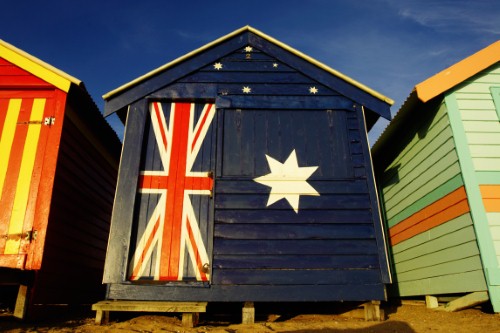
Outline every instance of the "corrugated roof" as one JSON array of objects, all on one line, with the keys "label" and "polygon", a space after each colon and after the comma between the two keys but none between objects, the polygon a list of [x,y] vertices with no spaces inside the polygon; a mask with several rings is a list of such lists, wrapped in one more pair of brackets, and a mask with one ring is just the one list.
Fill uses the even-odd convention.
[{"label": "corrugated roof", "polygon": [[2,40],[0,40],[0,56],[6,60],[27,71],[47,82],[68,93],[71,83],[78,85],[80,85],[81,81],[66,73],[25,52]]},{"label": "corrugated roof", "polygon": [[416,85],[409,95],[392,120],[383,131],[375,143],[372,148],[372,153],[375,155],[383,152],[379,152],[387,143],[392,134],[401,126],[405,124],[404,120],[406,113],[410,112],[418,106],[427,102],[452,88],[494,64],[500,61],[500,40],[499,40],[470,56],[462,60],[422,82]]},{"label": "corrugated roof", "polygon": [[391,105],[395,102],[391,99],[381,94],[353,79],[312,58],[293,48],[271,37],[256,29],[249,26],[245,26],[230,33],[189,53],[174,60],[144,75],[137,78],[130,82],[123,85],[118,88],[103,95],[103,99],[108,100],[117,94],[177,64],[189,58],[206,50],[211,47],[229,39],[243,32],[247,31],[255,34],[262,38],[267,40],[296,55],[324,70],[338,77],[362,90],[371,95]]},{"label": "corrugated roof", "polygon": [[426,102],[435,97],[459,84],[468,78],[476,74],[494,64],[500,61],[500,40],[485,48],[446,69],[422,82],[416,85],[415,89],[419,98],[422,102]]}]

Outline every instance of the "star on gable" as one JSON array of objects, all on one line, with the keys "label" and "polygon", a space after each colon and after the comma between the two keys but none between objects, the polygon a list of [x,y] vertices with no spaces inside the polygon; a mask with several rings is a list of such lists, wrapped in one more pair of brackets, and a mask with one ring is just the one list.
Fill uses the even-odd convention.
[{"label": "star on gable", "polygon": [[278,63],[273,63],[273,68],[278,68],[279,64],[278,66]]},{"label": "star on gable", "polygon": [[245,93],[251,93],[251,88],[249,86],[245,86],[242,88],[242,92]]},{"label": "star on gable", "polygon": [[219,70],[221,70],[223,68],[223,64],[219,62],[218,62],[213,65],[214,69]]},{"label": "star on gable", "polygon": [[309,93],[314,94],[318,93],[319,90],[314,86],[309,88]]},{"label": "star on gable", "polygon": [[267,206],[268,206],[282,199],[286,199],[294,211],[298,214],[299,206],[299,200],[301,195],[318,196],[320,195],[306,180],[317,170],[318,166],[306,167],[299,167],[295,150],[293,150],[287,159],[283,164],[266,154],[266,157],[271,171],[269,174],[253,179],[256,182],[271,187],[271,191],[268,199]]},{"label": "star on gable", "polygon": [[253,48],[250,46],[248,46],[244,48],[245,52],[249,53],[253,51]]}]

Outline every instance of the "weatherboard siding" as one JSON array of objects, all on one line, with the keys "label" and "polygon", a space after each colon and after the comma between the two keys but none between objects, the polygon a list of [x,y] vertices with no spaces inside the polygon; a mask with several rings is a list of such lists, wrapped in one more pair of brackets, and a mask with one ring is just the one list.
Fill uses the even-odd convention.
[{"label": "weatherboard siding", "polygon": [[393,218],[439,186],[454,178],[460,170],[451,131],[446,113],[446,109],[443,104],[429,124],[423,124],[429,128],[424,132],[413,132],[412,137],[407,138],[408,143],[398,156],[385,170],[382,189],[386,213],[386,217],[390,222],[389,228],[400,222],[400,220],[393,220]]},{"label": "weatherboard siding", "polygon": [[[447,113],[447,106],[443,103],[434,110],[422,109],[423,117],[402,141],[407,142],[393,161],[386,167],[382,181],[382,195],[386,211],[386,216],[392,253],[392,262],[396,283],[389,289],[395,294],[402,296],[453,293],[467,291],[484,290],[486,287],[468,203],[455,144]],[[469,278],[474,278],[474,284],[469,282]]]},{"label": "weatherboard siding", "polygon": [[466,80],[454,93],[461,120],[463,124],[467,145],[468,152],[472,161],[474,173],[473,177],[477,178],[483,206],[475,209],[484,210],[488,222],[490,235],[494,247],[498,265],[500,266],[500,140],[500,107],[494,97],[492,87],[500,87],[500,64],[497,64]]}]

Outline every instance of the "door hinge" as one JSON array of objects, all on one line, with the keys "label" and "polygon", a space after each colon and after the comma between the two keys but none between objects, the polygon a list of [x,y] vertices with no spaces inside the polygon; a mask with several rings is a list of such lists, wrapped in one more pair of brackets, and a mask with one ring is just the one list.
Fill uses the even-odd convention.
[{"label": "door hinge", "polygon": [[55,117],[45,117],[43,121],[39,120],[26,121],[22,122],[17,122],[18,125],[32,125],[37,124],[41,125],[42,124],[46,126],[49,126],[54,125],[55,121]]},{"label": "door hinge", "polygon": [[37,230],[30,230],[32,231],[28,231],[21,233],[7,234],[0,236],[3,238],[9,240],[19,240],[24,239],[24,240],[29,242],[33,241],[37,239]]}]

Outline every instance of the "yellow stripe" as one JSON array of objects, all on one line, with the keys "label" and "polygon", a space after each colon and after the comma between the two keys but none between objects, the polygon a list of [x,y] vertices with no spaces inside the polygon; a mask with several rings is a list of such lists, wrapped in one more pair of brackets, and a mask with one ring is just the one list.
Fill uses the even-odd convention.
[{"label": "yellow stripe", "polygon": [[78,85],[82,82],[67,74],[31,55],[17,48],[10,44],[0,40],[0,53],[4,59],[16,65],[49,83],[66,92],[68,92],[72,82]]},{"label": "yellow stripe", "polygon": [[[23,156],[21,163],[18,181],[8,233],[11,234],[19,234],[23,232],[23,226],[27,205],[29,198],[31,181],[41,128],[42,124],[30,124],[28,130],[26,140],[24,147]],[[45,99],[34,99],[30,121],[42,121],[45,104]],[[20,239],[7,239],[4,254],[18,254],[20,245]]]},{"label": "yellow stripe", "polygon": [[15,133],[17,120],[19,115],[20,110],[22,101],[21,99],[11,99],[8,106],[7,113],[3,128],[1,133],[0,142],[0,200],[1,200],[3,189],[4,184],[9,163],[8,164]]}]

